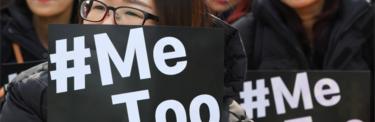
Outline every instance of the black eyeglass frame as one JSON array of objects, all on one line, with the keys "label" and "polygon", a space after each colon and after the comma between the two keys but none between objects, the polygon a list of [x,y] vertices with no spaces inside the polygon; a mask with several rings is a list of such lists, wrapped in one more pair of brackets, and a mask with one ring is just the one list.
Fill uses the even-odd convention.
[{"label": "black eyeglass frame", "polygon": [[[89,20],[84,17],[83,16],[81,10],[80,11],[80,17],[84,20],[92,22],[98,22],[103,21],[105,17],[106,17],[109,12],[109,10],[111,10],[115,13],[117,12],[115,11],[121,8],[127,8],[136,10],[142,12],[144,16],[142,24],[143,26],[146,21],[146,20],[151,19],[157,21],[159,21],[159,17],[150,13],[144,11],[137,8],[127,6],[123,6],[115,7],[109,6],[103,2],[102,2],[98,0],[85,0],[81,2],[80,9],[81,9],[83,3],[84,5],[84,2],[89,1],[90,3],[90,7],[91,7],[94,1],[98,2],[102,4],[106,7],[106,9],[105,13],[101,19],[97,21]],[[115,24],[117,25],[116,18],[115,19],[116,15],[116,14],[113,15]]]}]

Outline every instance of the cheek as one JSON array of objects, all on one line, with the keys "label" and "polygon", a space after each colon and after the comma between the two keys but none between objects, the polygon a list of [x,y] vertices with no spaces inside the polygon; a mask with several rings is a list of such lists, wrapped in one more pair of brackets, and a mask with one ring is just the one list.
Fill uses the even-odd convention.
[{"label": "cheek", "polygon": [[152,20],[147,20],[144,25],[149,26],[157,25],[157,22],[156,22]]},{"label": "cheek", "polygon": [[73,0],[59,0],[52,6],[50,7],[54,7],[52,8],[56,9],[55,12],[60,13],[67,11],[69,11],[69,9],[74,9],[72,8],[73,6]]},{"label": "cheek", "polygon": [[102,24],[102,22],[92,22],[84,20],[83,21],[82,25],[83,24]]}]

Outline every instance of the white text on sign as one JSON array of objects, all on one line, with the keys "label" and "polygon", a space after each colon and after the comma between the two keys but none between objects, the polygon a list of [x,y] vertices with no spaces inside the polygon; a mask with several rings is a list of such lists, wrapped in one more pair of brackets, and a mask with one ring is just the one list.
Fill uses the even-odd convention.
[{"label": "white text on sign", "polygon": [[[138,91],[120,94],[114,95],[112,95],[112,101],[113,105],[121,104],[125,103],[126,105],[127,110],[129,119],[129,122],[140,122],[141,120],[139,111],[138,106],[138,101],[144,100],[148,100],[150,98],[148,90],[141,90],[143,91]],[[202,95],[196,96],[192,101],[189,108],[190,121],[193,122],[202,122],[200,115],[200,109],[203,104],[207,105],[209,110],[209,115],[211,115],[209,121],[210,122],[219,122],[220,120],[220,112],[219,105],[215,98],[209,95],[204,94]],[[167,112],[169,110],[173,111],[176,117],[176,122],[187,122],[187,116],[186,111],[184,107],[179,101],[175,100],[166,100],[159,104],[155,112],[155,118],[156,122],[167,122],[166,118]]]},{"label": "white text on sign", "polygon": [[[294,89],[292,93],[289,91],[281,77],[274,77],[270,78],[273,93],[273,97],[275,102],[276,112],[279,116],[286,113],[285,105],[288,105],[292,109],[297,109],[302,98],[303,108],[306,110],[310,110],[314,108],[313,104],[311,92],[308,77],[306,72],[296,74],[296,80],[294,85]],[[266,117],[267,109],[270,105],[269,100],[265,97],[270,93],[269,89],[265,84],[265,79],[258,79],[256,82],[256,89],[252,85],[252,81],[248,81],[244,83],[244,91],[240,92],[240,97],[245,100],[242,105],[246,110],[250,118],[262,118]],[[330,78],[322,78],[316,82],[313,90],[316,101],[322,106],[327,107],[333,106],[340,102],[341,98],[340,89],[336,81]],[[254,117],[254,111],[257,111],[257,117]],[[288,103],[285,104],[284,99]]]},{"label": "white text on sign", "polygon": [[[104,86],[113,84],[112,72],[110,64],[110,61],[112,61],[122,78],[130,77],[132,67],[134,63],[134,58],[136,58],[138,66],[140,80],[151,78],[150,68],[145,40],[142,27],[135,29],[130,29],[129,38],[127,42],[127,46],[124,59],[122,59],[107,34],[103,33],[94,35],[101,80],[102,85]],[[84,36],[74,38],[74,50],[70,51],[67,51],[67,39],[56,40],[56,54],[51,54],[50,57],[51,63],[56,63],[56,70],[51,72],[51,79],[56,81],[56,93],[62,93],[67,92],[68,87],[67,79],[71,77],[74,78],[74,90],[80,90],[85,89],[85,76],[91,74],[91,70],[90,65],[85,65],[85,58],[91,58],[90,48],[84,48],[85,40]],[[164,37],[156,43],[153,49],[153,56],[154,62],[158,70],[162,73],[170,76],[179,74],[187,67],[187,60],[177,61],[174,66],[167,65],[166,60],[186,57],[185,48],[181,41],[173,37]],[[170,46],[175,50],[171,52],[164,52],[165,46]],[[67,68],[67,61],[74,61],[74,68]]]}]

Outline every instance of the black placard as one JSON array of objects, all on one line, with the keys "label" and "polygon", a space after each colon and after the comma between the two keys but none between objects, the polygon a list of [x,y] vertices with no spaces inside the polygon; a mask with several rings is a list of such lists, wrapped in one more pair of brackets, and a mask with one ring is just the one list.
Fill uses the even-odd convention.
[{"label": "black placard", "polygon": [[[370,81],[371,73],[368,71],[290,71],[252,71],[248,72],[248,79],[244,86],[244,90],[240,92],[243,101],[244,108],[247,109],[247,114],[257,122],[370,122],[371,113],[370,112],[371,108],[370,104],[371,83]],[[293,108],[287,101],[288,101],[285,96],[287,96],[285,91],[282,100],[276,98],[277,93],[279,97],[282,90],[277,90],[278,89],[287,88],[288,93],[290,93],[289,100],[291,103],[291,97],[298,97],[300,98],[295,98],[298,104],[294,104]],[[263,101],[257,105],[256,101]],[[262,112],[258,110],[265,110],[265,113]],[[327,90],[332,90],[329,92],[325,91]],[[277,104],[279,104],[279,108],[277,108]],[[298,92],[302,94],[298,95],[297,96]],[[284,112],[282,111],[285,106]]]},{"label": "black placard", "polygon": [[[109,26],[111,25],[53,25],[49,27],[50,53],[50,78],[48,90],[48,122],[129,122],[129,115],[138,115],[134,113],[127,112],[127,108],[133,108],[137,106],[128,106],[124,103],[118,104],[114,104],[113,96],[116,95],[130,93],[149,93],[149,99],[141,100],[137,102],[139,111],[140,121],[145,122],[154,122],[156,117],[155,111],[163,102],[180,103],[184,109],[187,121],[190,121],[191,116],[201,115],[202,121],[208,121],[209,118],[214,118],[218,115],[209,115],[210,109],[209,105],[202,104],[200,107],[200,113],[191,109],[193,99],[198,97],[207,98],[211,96],[218,104],[220,111],[222,102],[224,73],[224,62],[223,53],[224,49],[223,32],[221,29],[195,28],[159,27]],[[142,32],[144,35],[144,39],[147,53],[138,50],[136,55],[147,57],[147,61],[149,65],[150,77],[147,77],[148,72],[142,72],[146,76],[140,76],[139,64],[144,67],[145,63],[139,63],[144,59],[139,59],[135,55],[132,63],[130,76],[126,76],[122,77],[114,62],[110,59],[110,71],[104,73],[107,74],[112,72],[113,84],[102,84],[100,69],[99,66],[104,64],[98,62],[97,48],[102,48],[106,45],[95,44],[95,41],[106,41],[102,39],[108,37],[113,44],[118,55],[124,61],[125,54],[129,48],[130,36],[135,36],[135,40],[142,40]],[[158,42],[162,45],[162,39],[175,43],[181,42],[185,48],[186,56],[166,60],[167,65],[171,67],[175,66],[179,62],[187,61],[186,67],[181,72],[174,74],[169,70],[163,70],[163,72],[156,66],[155,59],[163,56],[154,54]],[[75,68],[80,67],[79,62],[69,61],[64,61],[65,57],[75,58],[81,56],[86,57],[84,64],[90,67],[91,73],[85,75],[85,79],[84,88],[75,90],[75,79],[71,77],[67,79],[67,89],[57,92],[57,80],[54,80],[53,72],[60,71],[65,68]],[[73,46],[80,45],[76,42],[84,40],[84,47],[89,49],[90,56],[85,55],[86,53],[83,49],[79,53],[56,56],[57,52],[56,43],[59,47],[62,43],[57,44],[57,41],[64,42],[65,38],[67,47],[64,51],[78,52]],[[182,49],[169,45],[163,48],[164,52],[175,52]],[[166,115],[167,121],[176,121],[176,116],[173,111],[168,111]],[[69,70],[59,73],[71,73],[86,74],[84,67],[78,71]],[[145,96],[133,96],[126,99],[131,99]],[[180,112],[178,119],[181,119],[184,112]],[[57,65],[59,65],[66,63],[66,66],[61,68]],[[172,104],[165,104],[170,107],[177,107]],[[143,44],[137,43],[139,48]],[[206,98],[205,102],[210,102]],[[191,110],[194,114],[189,114]],[[173,41],[171,38],[178,39]],[[135,33],[130,34],[133,30]]]}]

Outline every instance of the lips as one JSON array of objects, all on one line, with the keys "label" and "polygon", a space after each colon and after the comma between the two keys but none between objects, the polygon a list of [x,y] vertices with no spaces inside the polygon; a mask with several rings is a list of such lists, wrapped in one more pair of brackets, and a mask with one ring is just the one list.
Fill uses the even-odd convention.
[{"label": "lips", "polygon": [[37,0],[41,3],[47,3],[51,0]]}]

